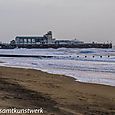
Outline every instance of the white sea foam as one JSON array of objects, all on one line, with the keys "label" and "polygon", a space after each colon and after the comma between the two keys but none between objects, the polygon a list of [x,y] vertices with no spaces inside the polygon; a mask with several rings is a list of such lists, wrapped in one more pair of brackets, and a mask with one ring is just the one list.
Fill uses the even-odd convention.
[{"label": "white sea foam", "polygon": [[6,66],[19,67],[28,68],[37,69],[51,73],[58,74],[62,74],[76,78],[76,80],[83,82],[93,83],[109,85],[115,86],[115,50],[113,49],[76,49],[68,48],[70,49],[63,48],[59,48],[61,49],[6,49],[8,50],[2,49],[0,50],[0,54],[7,54],[14,55],[12,54],[23,55],[34,55],[51,56],[55,56],[51,58],[17,58],[12,57],[8,58],[4,57],[0,57],[0,61],[4,62],[5,63],[0,63],[1,66]]}]

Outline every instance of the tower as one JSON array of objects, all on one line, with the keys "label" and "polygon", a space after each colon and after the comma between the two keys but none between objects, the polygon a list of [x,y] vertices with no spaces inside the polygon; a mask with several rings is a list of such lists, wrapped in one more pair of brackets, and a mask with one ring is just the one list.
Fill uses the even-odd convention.
[{"label": "tower", "polygon": [[52,31],[50,31],[46,33],[45,36],[46,38],[47,36],[48,40],[52,40]]}]

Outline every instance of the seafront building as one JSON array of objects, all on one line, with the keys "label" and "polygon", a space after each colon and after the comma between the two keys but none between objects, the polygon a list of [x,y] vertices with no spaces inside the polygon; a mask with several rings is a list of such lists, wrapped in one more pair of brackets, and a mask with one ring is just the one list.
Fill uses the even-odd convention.
[{"label": "seafront building", "polygon": [[43,44],[41,45],[45,44],[43,45],[48,44],[58,44],[56,45],[63,44],[64,45],[69,44],[73,44],[84,43],[82,41],[74,40],[57,40],[52,37],[52,31],[50,31],[45,34],[46,35],[33,37],[31,36],[17,36],[15,39],[15,43],[17,44],[21,44],[19,45],[24,44],[24,45],[29,44],[39,44],[37,45]]},{"label": "seafront building", "polygon": [[34,36],[36,37],[32,36],[17,36],[15,39],[15,43],[18,44],[49,44],[53,43],[54,39],[52,37],[52,32],[50,31],[48,32],[46,32],[48,33],[42,36]]}]

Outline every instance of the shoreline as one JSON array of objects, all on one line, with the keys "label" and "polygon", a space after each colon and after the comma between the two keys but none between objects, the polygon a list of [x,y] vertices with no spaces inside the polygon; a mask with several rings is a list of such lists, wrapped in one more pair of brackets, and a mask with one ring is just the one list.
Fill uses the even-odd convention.
[{"label": "shoreline", "polygon": [[27,107],[31,108],[40,107],[42,106],[44,108],[45,112],[46,115],[49,114],[53,113],[55,115],[61,115],[65,114],[68,115],[73,114],[80,115],[78,114],[84,115],[97,114],[101,115],[102,114],[111,114],[109,115],[115,114],[115,87],[111,86],[97,84],[83,83],[77,81],[76,82],[74,78],[62,75],[52,74],[47,73],[39,70],[29,69],[20,68],[6,67],[0,67],[0,108],[6,108],[10,107],[23,108]]},{"label": "shoreline", "polygon": [[[90,83],[92,82],[81,81],[76,79],[75,77],[62,74],[54,73],[46,71],[48,70],[44,70],[37,68],[26,67],[18,66],[12,66],[0,65],[0,67],[12,68],[25,69],[31,70],[35,70],[47,73],[49,74],[58,75],[66,76],[66,77],[74,79],[75,81],[80,83],[87,84],[101,85],[106,86],[115,87],[114,85],[112,85],[101,83],[92,83],[94,82]],[[4,62],[0,62],[1,63],[6,63]]]}]

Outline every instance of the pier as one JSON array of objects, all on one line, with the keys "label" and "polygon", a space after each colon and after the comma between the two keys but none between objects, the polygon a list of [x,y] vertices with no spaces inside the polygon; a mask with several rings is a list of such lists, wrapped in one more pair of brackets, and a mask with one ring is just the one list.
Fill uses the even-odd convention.
[{"label": "pier", "polygon": [[62,40],[56,39],[52,37],[52,31],[50,31],[48,32],[42,36],[16,36],[15,40],[13,40],[8,44],[4,43],[0,43],[0,48],[3,49],[7,49],[22,48],[112,48],[112,43],[94,43],[96,42],[89,43],[85,43],[85,42],[74,39],[72,40],[73,39],[67,40]]},{"label": "pier", "polygon": [[7,49],[22,48],[29,48],[27,49],[36,48],[57,48],[55,49],[60,48],[106,48],[104,49],[108,48],[112,48],[112,44],[110,43],[105,43],[107,44],[103,43],[83,43],[79,44],[0,44],[0,49]]}]

